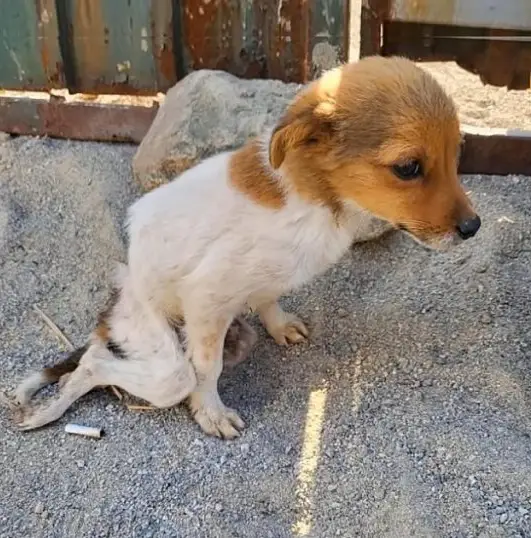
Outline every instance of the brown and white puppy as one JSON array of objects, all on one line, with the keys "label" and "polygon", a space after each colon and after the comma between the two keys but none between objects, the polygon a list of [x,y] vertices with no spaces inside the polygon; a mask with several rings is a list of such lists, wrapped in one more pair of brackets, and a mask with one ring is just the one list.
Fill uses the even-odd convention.
[{"label": "brown and white puppy", "polygon": [[[245,425],[236,411],[225,407],[216,389],[224,358],[242,360],[254,340],[254,333],[239,316],[248,307],[256,311],[267,330],[278,343],[297,343],[309,335],[305,326],[295,315],[284,312],[277,302],[280,296],[301,286],[337,262],[353,242],[369,238],[390,226],[401,229],[427,246],[443,250],[475,235],[481,224],[462,188],[456,171],[461,139],[457,115],[451,100],[432,77],[407,59],[372,57],[333,70],[304,88],[291,104],[274,130],[254,139],[237,151],[219,154],[186,171],[178,179],[143,196],[129,211],[129,246],[127,266],[122,267],[116,283],[117,294],[110,309],[101,318],[86,347],[69,363],[31,375],[15,392],[20,429],[33,429],[58,419],[74,401],[98,385],[115,385],[159,407],[170,407],[186,399],[193,416],[206,433],[233,439]],[[47,404],[29,405],[35,391],[67,372],[57,397]],[[184,320],[184,330],[175,331],[175,320]]]}]

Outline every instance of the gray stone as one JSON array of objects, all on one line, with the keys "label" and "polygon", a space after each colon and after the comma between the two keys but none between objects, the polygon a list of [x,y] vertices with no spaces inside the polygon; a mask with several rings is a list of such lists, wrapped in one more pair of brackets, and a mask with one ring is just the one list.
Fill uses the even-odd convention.
[{"label": "gray stone", "polygon": [[273,126],[301,86],[297,84],[288,84],[274,80],[245,80],[221,71],[201,70],[189,74],[168,91],[151,127],[141,143],[133,160],[133,174],[143,191],[147,191],[169,181],[204,158],[226,150],[237,148],[254,136]]}]

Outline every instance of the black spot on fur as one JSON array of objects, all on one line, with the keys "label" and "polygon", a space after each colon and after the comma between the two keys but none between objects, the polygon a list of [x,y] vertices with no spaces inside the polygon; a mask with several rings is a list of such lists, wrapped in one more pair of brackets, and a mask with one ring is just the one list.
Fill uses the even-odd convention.
[{"label": "black spot on fur", "polygon": [[122,359],[126,359],[127,355],[121,346],[117,343],[111,339],[107,342],[106,347],[115,357]]}]

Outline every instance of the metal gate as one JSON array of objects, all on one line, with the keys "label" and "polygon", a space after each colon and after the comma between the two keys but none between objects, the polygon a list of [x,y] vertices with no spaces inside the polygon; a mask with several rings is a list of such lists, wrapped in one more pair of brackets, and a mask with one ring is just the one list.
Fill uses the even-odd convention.
[{"label": "metal gate", "polygon": [[151,94],[166,90],[191,70],[203,68],[222,69],[243,77],[270,78],[301,82],[308,80],[316,72],[344,59],[347,42],[348,0],[321,0],[314,2],[303,0],[76,0],[0,0],[1,21],[0,64],[0,87],[7,89],[44,90],[66,88],[73,93]]}]

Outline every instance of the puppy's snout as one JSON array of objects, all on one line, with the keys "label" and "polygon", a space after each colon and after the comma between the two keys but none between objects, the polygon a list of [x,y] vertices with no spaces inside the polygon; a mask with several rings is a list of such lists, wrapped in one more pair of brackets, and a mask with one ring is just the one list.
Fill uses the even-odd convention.
[{"label": "puppy's snout", "polygon": [[457,231],[460,237],[465,240],[475,236],[481,225],[481,221],[480,216],[476,215],[472,218],[464,219],[458,223],[457,227]]}]

